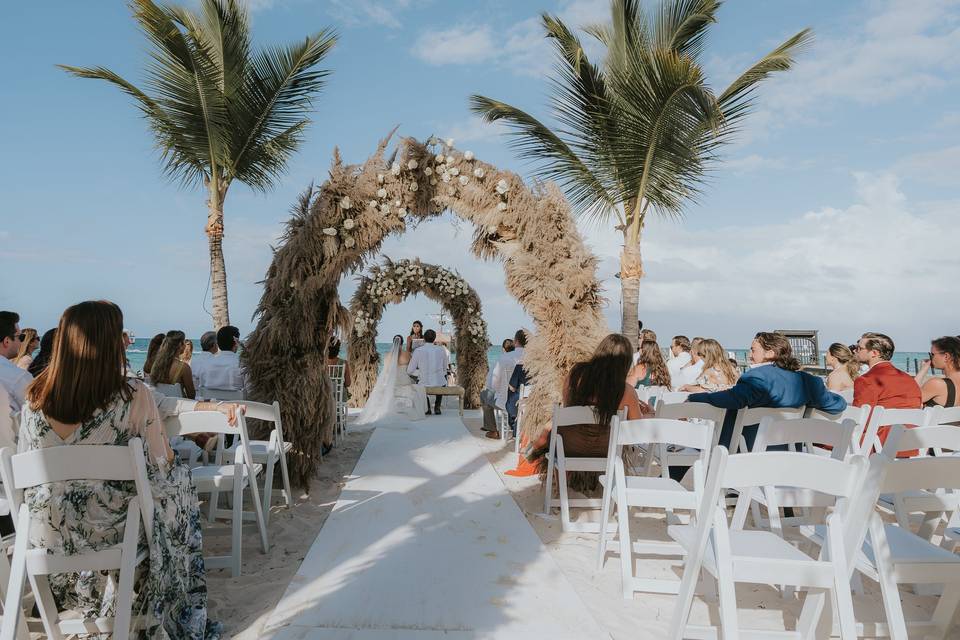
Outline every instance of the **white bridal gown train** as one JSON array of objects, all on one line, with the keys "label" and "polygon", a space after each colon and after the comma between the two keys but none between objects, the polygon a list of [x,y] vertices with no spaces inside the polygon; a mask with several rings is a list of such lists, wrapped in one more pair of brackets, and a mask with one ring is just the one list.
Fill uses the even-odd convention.
[{"label": "white bridal gown train", "polygon": [[402,415],[409,420],[419,420],[424,418],[428,403],[424,387],[420,385],[415,385],[409,375],[398,366],[399,356],[403,340],[395,338],[391,350],[385,357],[384,366],[366,403],[355,423],[360,425],[374,423],[390,417]]}]

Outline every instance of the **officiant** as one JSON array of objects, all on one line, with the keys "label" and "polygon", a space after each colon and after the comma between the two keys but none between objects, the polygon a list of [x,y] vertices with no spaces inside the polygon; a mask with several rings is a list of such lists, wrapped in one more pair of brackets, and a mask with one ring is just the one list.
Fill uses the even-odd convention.
[{"label": "officiant", "polygon": [[[446,374],[450,364],[449,357],[445,348],[435,344],[436,332],[432,329],[428,329],[423,336],[425,344],[419,348],[413,351],[412,357],[406,371],[411,375],[418,375],[420,384],[424,387],[439,387],[446,386]],[[442,396],[436,394],[433,412],[432,413],[428,404],[426,415],[433,413],[440,415]]]}]

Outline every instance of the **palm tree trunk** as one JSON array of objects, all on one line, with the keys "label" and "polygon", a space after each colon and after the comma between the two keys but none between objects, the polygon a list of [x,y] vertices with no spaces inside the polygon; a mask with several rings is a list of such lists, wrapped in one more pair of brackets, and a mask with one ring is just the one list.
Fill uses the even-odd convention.
[{"label": "palm tree trunk", "polygon": [[633,239],[629,228],[623,229],[624,241],[621,257],[620,272],[622,308],[621,331],[631,342],[635,350],[638,346],[639,334],[638,323],[640,279],[643,275],[643,270],[639,234]]},{"label": "palm tree trunk", "polygon": [[224,231],[223,218],[223,204],[225,197],[225,190],[218,188],[216,183],[211,183],[209,187],[208,210],[208,222],[205,230],[208,238],[210,261],[210,283],[212,299],[214,330],[229,324],[228,297],[225,264],[222,247],[222,243]]}]

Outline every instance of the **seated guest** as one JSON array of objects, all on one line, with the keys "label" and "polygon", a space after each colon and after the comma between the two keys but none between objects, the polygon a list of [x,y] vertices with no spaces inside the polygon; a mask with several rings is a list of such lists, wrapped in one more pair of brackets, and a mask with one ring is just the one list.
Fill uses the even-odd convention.
[{"label": "seated guest", "polygon": [[344,365],[344,386],[345,390],[349,388],[351,384],[351,373],[349,363],[345,360],[339,357],[341,346],[341,340],[335,336],[330,339],[328,343],[326,365]]},{"label": "seated guest", "polygon": [[[945,336],[931,341],[930,360],[925,360],[916,377],[916,382],[921,384],[921,399],[925,406],[955,407],[960,405],[960,395],[956,392],[960,384],[960,338],[953,336]],[[937,377],[925,378],[931,366],[942,370],[944,374],[942,378]]]},{"label": "seated guest", "polygon": [[[565,455],[569,457],[607,457],[610,433],[610,421],[621,409],[626,408],[628,420],[642,418],[644,413],[650,413],[650,408],[638,400],[635,390],[627,382],[627,375],[631,367],[632,346],[627,338],[621,334],[612,333],[605,337],[588,360],[574,364],[565,382],[563,393],[563,406],[590,406],[594,408],[595,423],[559,427],[558,432],[562,437]],[[575,490],[586,491],[595,490],[598,485],[598,473],[581,473],[570,483]],[[548,429],[534,446],[535,455],[548,451],[550,434]]]},{"label": "seated guest", "polygon": [[505,408],[507,412],[509,425],[515,437],[517,436],[517,424],[518,408],[520,397],[520,387],[528,383],[528,375],[521,357],[515,366],[508,383],[508,394]]},{"label": "seated guest", "polygon": [[233,391],[243,391],[245,387],[245,374],[241,367],[239,356],[237,352],[240,344],[240,336],[239,329],[228,325],[219,329],[217,333],[217,341],[218,351],[212,355],[205,364],[198,377],[201,387],[207,389]]},{"label": "seated guest", "polygon": [[157,333],[151,340],[148,345],[147,353],[143,368],[143,372],[147,378],[151,371],[153,362],[160,347],[165,337],[165,333]]},{"label": "seated guest", "polygon": [[30,328],[24,328],[21,333],[25,336],[14,359],[16,366],[27,371],[33,360],[33,352],[39,347],[40,337],[36,329]]},{"label": "seated guest", "polygon": [[640,355],[640,349],[644,341],[649,341],[655,343],[657,342],[657,335],[652,329],[642,329],[641,327],[638,337],[638,344],[636,352],[633,355],[633,366],[637,365]]},{"label": "seated guest", "polygon": [[183,350],[181,354],[180,359],[187,364],[190,365],[192,362],[194,347],[192,340],[186,339],[184,342]]},{"label": "seated guest", "polygon": [[[446,376],[450,363],[447,351],[439,345],[435,344],[436,333],[433,329],[429,329],[422,335],[425,342],[421,347],[414,350],[410,361],[407,367],[407,374],[411,375],[417,375],[419,384],[424,387],[441,387],[446,386]],[[435,398],[434,408],[431,413],[429,401],[425,415],[441,414],[441,404],[443,396],[438,394]]]},{"label": "seated guest", "polygon": [[628,380],[634,387],[647,386],[659,386],[671,388],[671,380],[667,365],[664,361],[662,353],[658,345],[654,342],[644,340],[639,351],[639,357],[635,366],[628,376]]},{"label": "seated guest", "polygon": [[[505,410],[508,394],[509,380],[517,363],[523,359],[526,343],[526,335],[522,328],[515,332],[513,343],[514,343],[514,350],[502,354],[495,365],[492,380],[493,389],[496,395],[495,402],[497,407]],[[495,436],[487,436],[493,438]]]},{"label": "seated guest", "polygon": [[884,334],[869,332],[864,334],[858,342],[857,359],[862,363],[868,365],[869,370],[854,381],[854,406],[861,406],[866,404],[888,408],[918,408],[922,406],[920,387],[912,376],[896,368],[891,362],[895,347],[893,340]]},{"label": "seated guest", "polygon": [[841,392],[853,389],[855,380],[860,374],[859,364],[856,359],[853,352],[846,346],[840,343],[832,343],[825,356],[825,364],[832,370],[827,377],[826,385],[829,390],[835,392]]},{"label": "seated guest", "polygon": [[153,385],[166,384],[170,385],[179,384],[184,397],[191,399],[196,398],[193,374],[190,366],[181,359],[186,341],[184,332],[177,330],[170,330],[166,335],[158,351],[152,364],[151,380]]},{"label": "seated guest", "polygon": [[19,328],[19,314],[9,311],[0,311],[0,383],[7,391],[9,398],[8,404],[11,415],[19,415],[21,407],[25,400],[27,387],[34,377],[30,373],[16,366],[13,361],[19,351],[20,347],[26,336]]},{"label": "seated guest", "polygon": [[739,377],[739,371],[730,361],[722,346],[715,339],[703,339],[694,347],[691,353],[702,362],[702,372],[694,384],[682,385],[679,390],[692,393],[721,391],[731,388],[737,381]]},{"label": "seated guest", "polygon": [[199,381],[200,373],[209,360],[218,350],[216,336],[218,335],[213,331],[208,331],[203,333],[200,339],[201,352],[194,355],[190,362],[191,370],[193,375],[195,388],[199,388],[200,384]]},{"label": "seated guest", "polygon": [[680,335],[674,337],[671,342],[670,349],[671,356],[667,363],[668,370],[671,380],[678,380],[680,376],[680,369],[690,363],[692,359],[690,352],[690,340],[685,336]]},{"label": "seated guest", "polygon": [[[837,414],[846,408],[846,402],[842,397],[828,391],[820,378],[799,370],[799,362],[793,357],[791,345],[783,335],[775,333],[759,332],[751,343],[750,359],[755,365],[742,374],[736,384],[727,390],[708,393],[693,393],[688,397],[688,402],[701,402],[727,409],[719,443],[729,448],[736,445],[731,443],[737,410],[744,408],[765,407],[809,407]],[[748,448],[752,449],[758,425],[744,425],[743,434],[747,441]]]},{"label": "seated guest", "polygon": [[53,328],[44,333],[40,343],[40,350],[28,369],[29,373],[35,378],[47,367],[52,354],[54,342],[57,330]]},{"label": "seated guest", "polygon": [[[496,399],[495,384],[494,386],[493,378],[496,367],[489,367],[485,387],[481,392],[480,397],[481,407],[483,414],[483,421],[482,430],[488,432],[497,432],[497,427],[495,413]],[[502,345],[502,353],[510,353],[514,351],[514,341],[508,338],[503,340]]]},{"label": "seated guest", "polygon": [[[153,548],[136,576],[134,614],[150,622],[144,637],[187,638],[217,638],[223,626],[207,618],[207,601],[198,500],[190,479],[189,468],[177,462],[167,442],[153,394],[142,382],[124,377],[124,346],[121,339],[122,315],[119,307],[107,301],[90,301],[69,307],[60,319],[53,356],[47,369],[30,385],[19,431],[18,452],[24,452],[52,447],[98,445],[124,446],[133,438],[142,438],[151,491],[155,502]],[[76,479],[24,490],[23,500],[30,510],[30,541],[58,553],[75,554],[90,553],[119,544],[123,540],[125,516],[130,499],[136,494],[135,483]],[[57,606],[76,610],[86,617],[96,617],[113,608],[115,593],[106,585],[107,573],[55,573],[48,577]],[[196,409],[216,409],[208,405],[195,404]]]},{"label": "seated guest", "polygon": [[672,386],[673,390],[680,391],[683,386],[694,385],[703,372],[704,368],[703,360],[698,351],[698,347],[705,340],[701,337],[695,337],[690,344],[690,362],[681,368],[676,376],[671,376]]}]

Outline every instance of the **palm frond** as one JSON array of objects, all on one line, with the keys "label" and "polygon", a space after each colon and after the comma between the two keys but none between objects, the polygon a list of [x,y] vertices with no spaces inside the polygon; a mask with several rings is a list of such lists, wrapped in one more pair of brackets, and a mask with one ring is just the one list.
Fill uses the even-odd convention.
[{"label": "palm frond", "polygon": [[716,14],[722,3],[718,0],[675,0],[660,3],[654,26],[654,41],[658,48],[674,51],[698,60],[703,51],[709,26],[716,22]]}]

